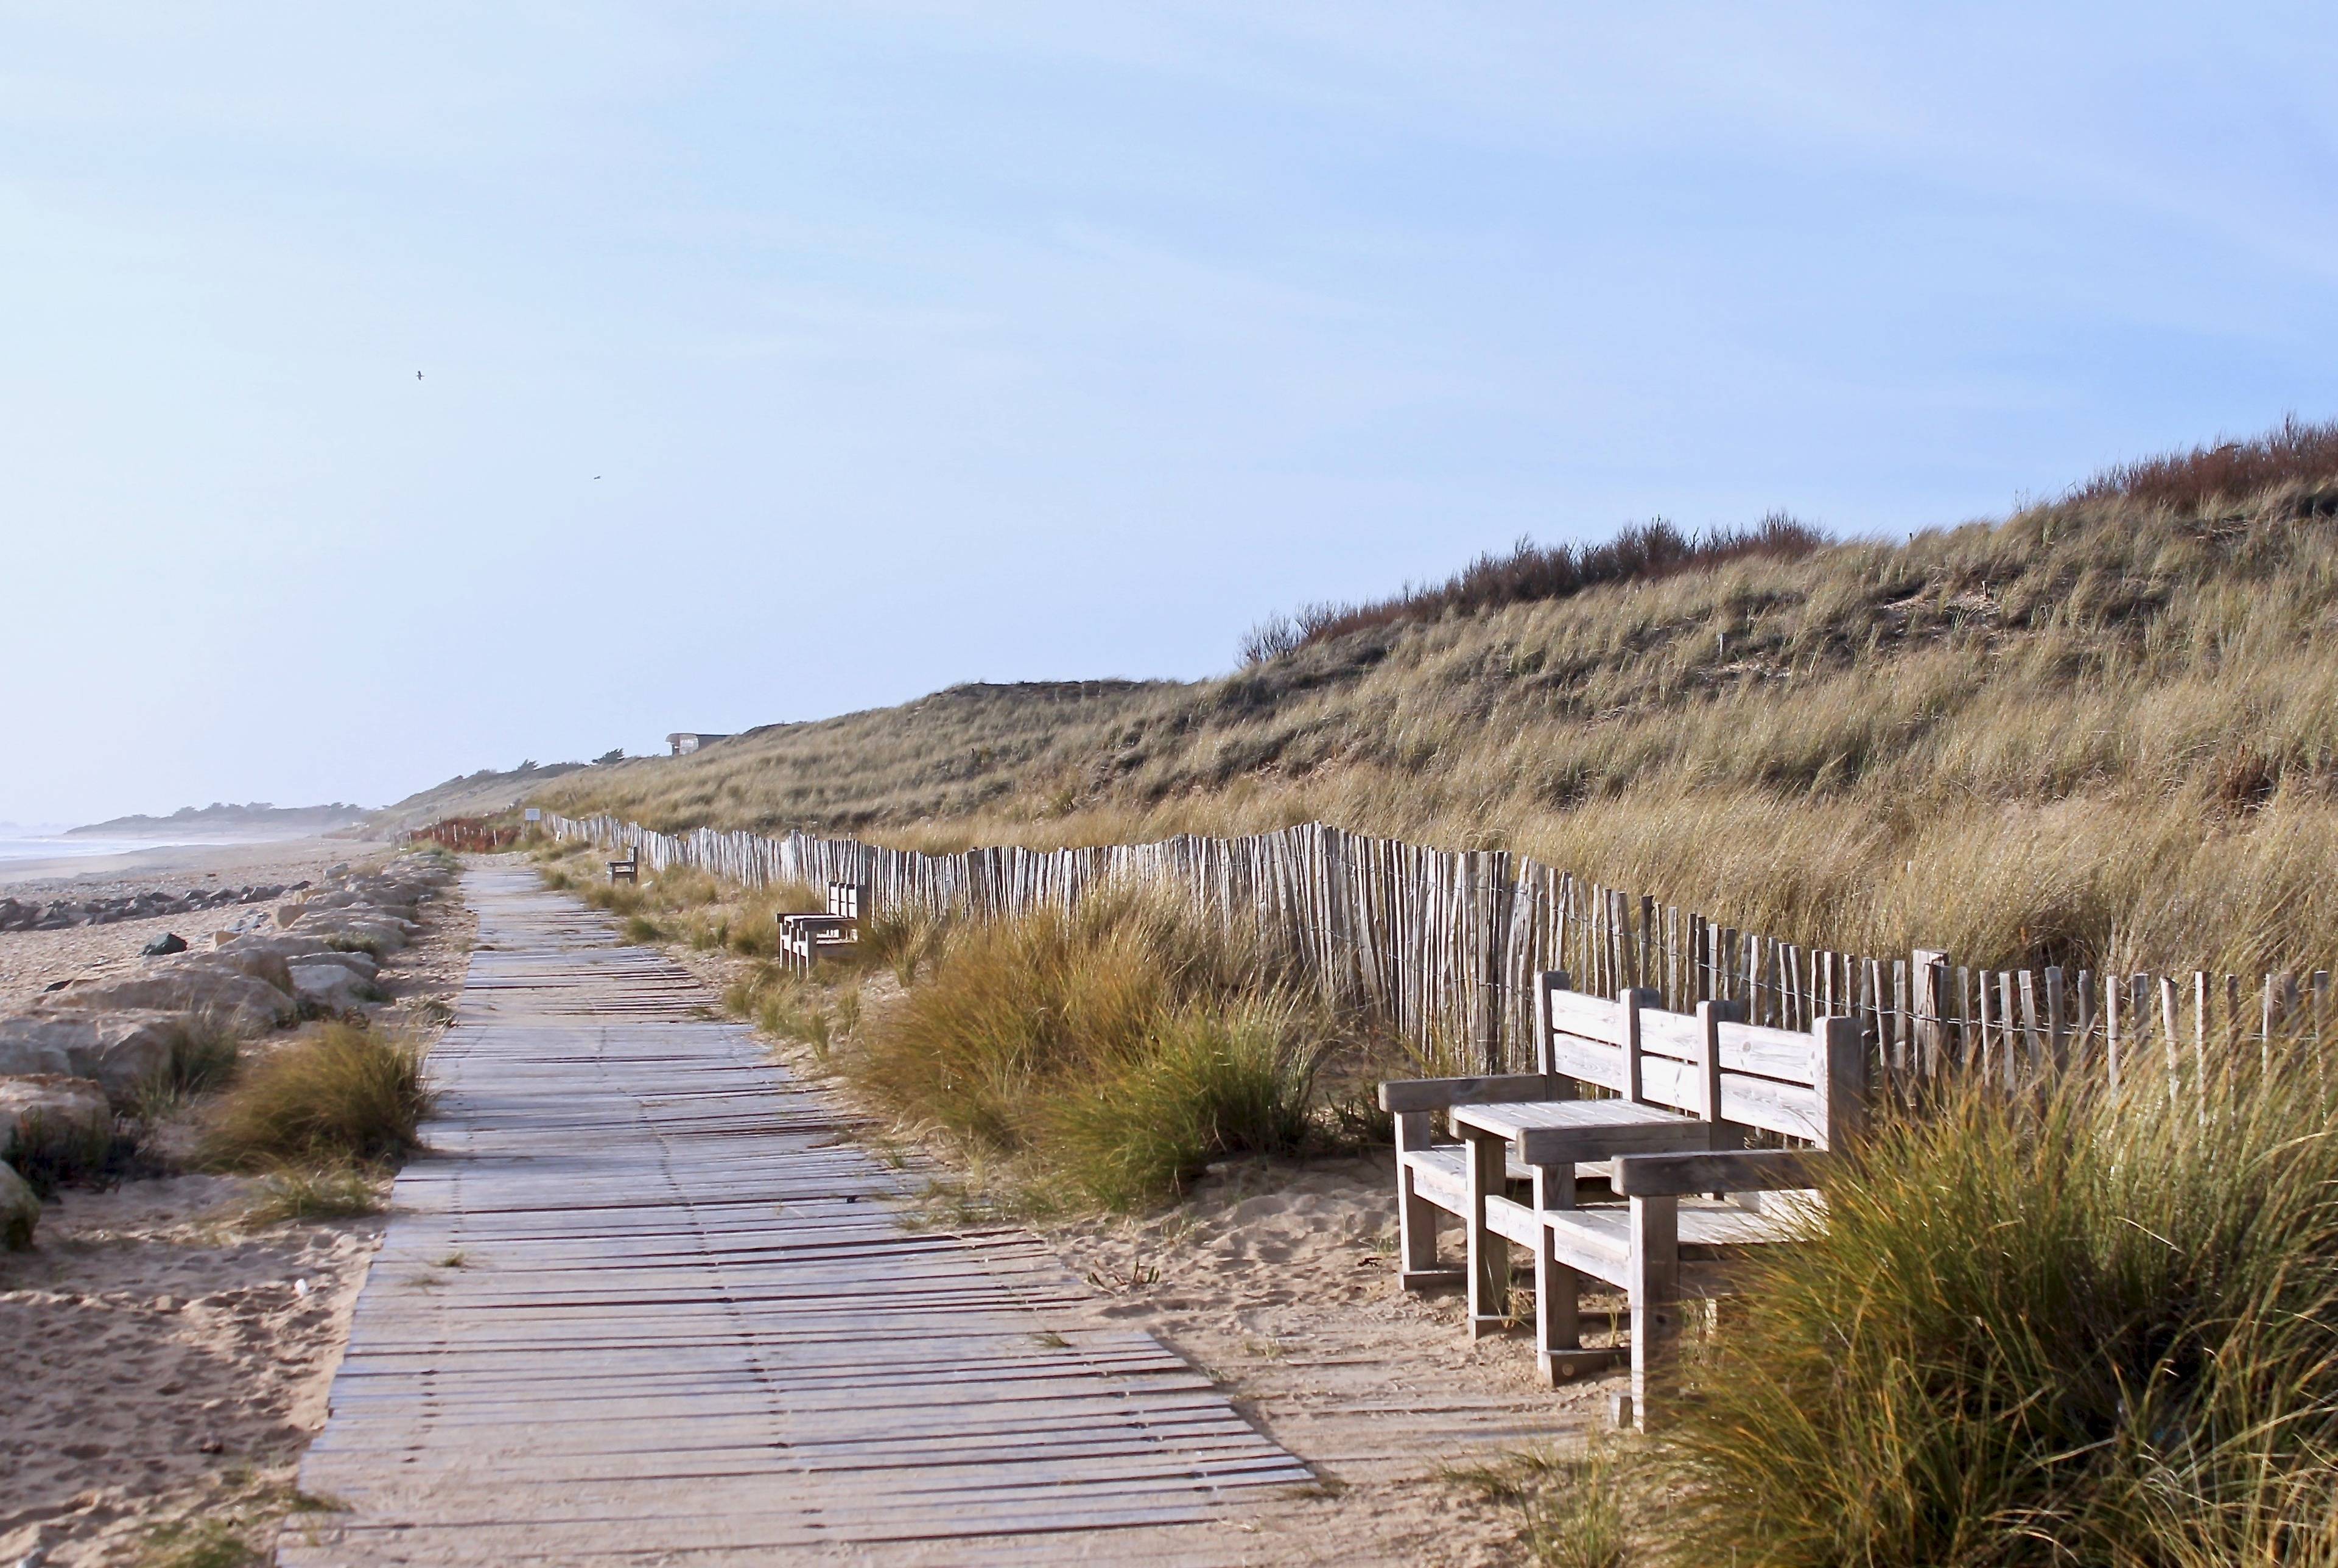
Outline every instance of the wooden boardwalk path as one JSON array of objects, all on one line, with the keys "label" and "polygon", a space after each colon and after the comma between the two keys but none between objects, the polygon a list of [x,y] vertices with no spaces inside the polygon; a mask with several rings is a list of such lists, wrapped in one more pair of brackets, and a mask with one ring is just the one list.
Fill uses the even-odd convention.
[{"label": "wooden boardwalk path", "polygon": [[540,887],[531,870],[478,867],[464,878],[480,928],[457,1021],[430,1059],[439,1100],[430,1146],[397,1181],[392,1223],[358,1303],[327,1426],[301,1465],[300,1486],[349,1510],[294,1515],[278,1555],[290,1568],[375,1563],[1240,1562],[1225,1504],[1311,1478],[1298,1462],[1253,1431],[1211,1385],[1144,1333],[1079,1326],[1078,1288],[1035,1240],[1013,1230],[935,1233],[908,1228],[885,1201],[910,1185],[852,1142],[832,1103],[768,1063],[750,1030],[712,1017],[704,987],[661,954],[616,945],[608,922]]}]

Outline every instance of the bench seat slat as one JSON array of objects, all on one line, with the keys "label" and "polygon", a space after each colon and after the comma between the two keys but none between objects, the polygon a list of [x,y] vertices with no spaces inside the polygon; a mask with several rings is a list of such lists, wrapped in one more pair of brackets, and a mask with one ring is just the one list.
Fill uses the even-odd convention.
[{"label": "bench seat slat", "polygon": [[[1567,1210],[1537,1210],[1527,1204],[1498,1195],[1487,1199],[1488,1229],[1514,1244],[1532,1249],[1547,1227],[1558,1261],[1614,1285],[1628,1286],[1630,1267],[1630,1214],[1626,1205],[1606,1205]],[[1753,1250],[1801,1237],[1804,1223],[1788,1211],[1755,1211],[1731,1203],[1683,1203],[1677,1215],[1683,1263],[1740,1261]]]},{"label": "bench seat slat", "polygon": [[[1455,1201],[1439,1205],[1459,1215],[1466,1206],[1467,1182],[1464,1147],[1455,1144],[1407,1152],[1399,1156],[1406,1168],[1414,1173],[1417,1187],[1424,1196],[1439,1198],[1450,1194]],[[1506,1179],[1521,1182],[1532,1180],[1533,1168],[1512,1157],[1506,1161]],[[1578,1175],[1604,1177],[1612,1170],[1612,1162],[1578,1165]]]}]

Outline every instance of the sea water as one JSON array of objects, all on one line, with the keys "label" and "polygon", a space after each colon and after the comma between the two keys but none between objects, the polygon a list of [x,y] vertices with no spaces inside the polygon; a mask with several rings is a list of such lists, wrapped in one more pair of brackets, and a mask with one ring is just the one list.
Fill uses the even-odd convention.
[{"label": "sea water", "polygon": [[[71,858],[87,858],[128,854],[166,848],[193,840],[175,839],[119,839],[87,837],[62,837],[20,836],[0,828],[0,868],[16,863]],[[206,844],[235,842],[222,839],[205,839]]]}]

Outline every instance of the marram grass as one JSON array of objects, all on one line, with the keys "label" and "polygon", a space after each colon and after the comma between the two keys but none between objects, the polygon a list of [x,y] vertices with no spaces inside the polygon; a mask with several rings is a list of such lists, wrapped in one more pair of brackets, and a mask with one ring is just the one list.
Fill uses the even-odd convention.
[{"label": "marram grass", "polygon": [[1231,1152],[1294,1153],[1308,1138],[1316,1054],[1333,1031],[1289,983],[1282,962],[1252,929],[1213,927],[1170,899],[1123,890],[1095,895],[1070,915],[1049,910],[1015,918],[957,926],[937,939],[927,975],[899,1000],[870,1012],[838,1064],[861,1089],[911,1123],[944,1128],[977,1154],[1017,1162],[1040,1188],[1067,1200],[1124,1210],[1174,1196],[1208,1161]]},{"label": "marram grass", "polygon": [[2144,1077],[2117,1094],[2084,1075],[2040,1100],[1966,1093],[1923,1118],[1879,1128],[1829,1184],[1823,1234],[1769,1262],[1713,1339],[1656,1459],[1673,1496],[1650,1546],[1678,1564],[1735,1562],[1746,1568],[1988,1568],[2088,1563],[2127,1568],[2338,1563],[2338,1088],[2321,1052],[2301,1042],[2263,1069],[2252,1049],[2197,1097],[2171,1102],[2164,1081]]},{"label": "marram grass", "polygon": [[819,828],[938,852],[1004,842],[1042,847],[1260,831],[1309,819],[1449,848],[1508,848],[1587,877],[1802,945],[1888,956],[1938,946],[1969,965],[2258,973],[2338,967],[2338,481],[2322,432],[2310,452],[2276,434],[2252,462],[2182,463],[2189,485],[2108,484],[1996,523],[1928,531],[1902,543],[1852,540],[1791,558],[1749,556],[1539,602],[1361,629],[1210,681],[1081,688],[962,687],[901,707],[771,729],[697,755],[570,773],[539,799],[574,816],[604,809],[654,828]]},{"label": "marram grass", "polygon": [[395,1162],[420,1147],[419,1126],[430,1105],[418,1048],[395,1034],[332,1022],[249,1064],[211,1108],[203,1132],[202,1147],[210,1161],[223,1168],[249,1170],[296,1165]]}]

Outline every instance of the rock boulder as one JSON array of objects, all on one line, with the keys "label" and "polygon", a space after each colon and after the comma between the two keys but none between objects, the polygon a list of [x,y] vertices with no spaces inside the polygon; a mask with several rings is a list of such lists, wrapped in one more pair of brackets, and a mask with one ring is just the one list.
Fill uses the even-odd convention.
[{"label": "rock boulder", "polygon": [[112,1132],[113,1112],[103,1088],[93,1081],[54,1074],[0,1078],[0,1152],[15,1143],[28,1124],[35,1123],[50,1134],[68,1130],[102,1137]]},{"label": "rock boulder", "polygon": [[116,1106],[131,1105],[147,1087],[167,1073],[176,1054],[189,1040],[188,1021],[182,1014],[145,1010],[127,1010],[109,1013],[37,1013],[0,1020],[0,1075],[52,1074],[96,1081]]},{"label": "rock boulder", "polygon": [[331,911],[303,919],[297,927],[303,933],[329,938],[337,936],[377,949],[383,954],[397,952],[408,944],[412,931],[404,922],[388,918],[361,916],[348,911]]},{"label": "rock boulder", "polygon": [[291,994],[292,986],[285,956],[256,946],[234,944],[192,961],[190,966],[230,971],[260,981],[287,995]]},{"label": "rock boulder", "polygon": [[110,1011],[132,1007],[200,1014],[239,1034],[257,1034],[295,1021],[296,1008],[289,992],[230,969],[183,965],[149,977],[73,986],[49,1003],[49,1011]]},{"label": "rock boulder", "polygon": [[380,1000],[380,994],[370,979],[342,965],[319,960],[297,963],[290,966],[297,997],[303,1004],[338,1013],[355,1010],[367,1003]]}]

